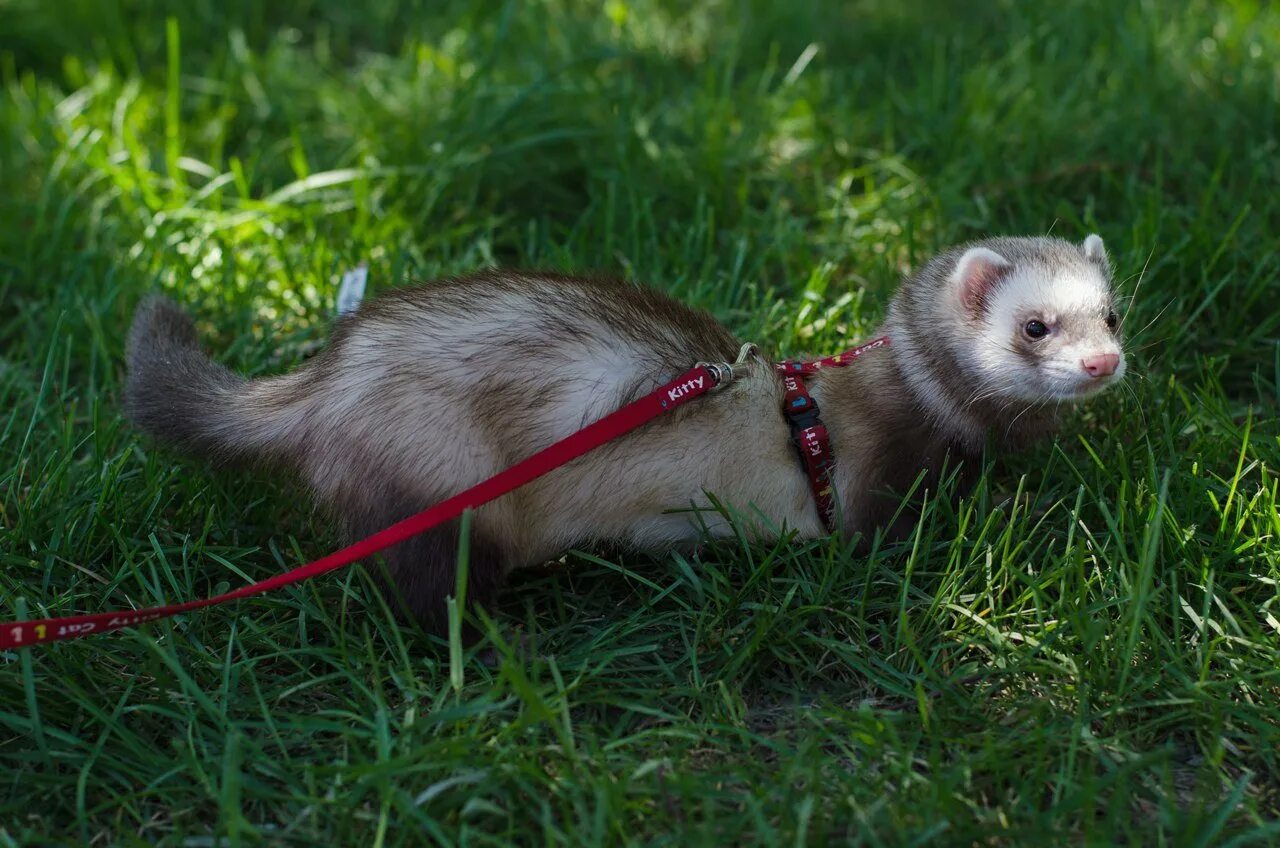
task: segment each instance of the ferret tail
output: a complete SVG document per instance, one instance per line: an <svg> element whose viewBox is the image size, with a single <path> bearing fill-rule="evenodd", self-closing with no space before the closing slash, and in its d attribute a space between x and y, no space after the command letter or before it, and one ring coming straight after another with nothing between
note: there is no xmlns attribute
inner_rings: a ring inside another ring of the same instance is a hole
<svg viewBox="0 0 1280 848"><path fill-rule="evenodd" d="M189 453L225 462L269 455L288 447L296 437L306 393L301 390L302 371L279 378L249 381L215 362L199 348L194 321L169 299L156 295L145 299L136 311L129 335L127 349L127 377L124 395L125 415L133 424L157 440Z"/></svg>

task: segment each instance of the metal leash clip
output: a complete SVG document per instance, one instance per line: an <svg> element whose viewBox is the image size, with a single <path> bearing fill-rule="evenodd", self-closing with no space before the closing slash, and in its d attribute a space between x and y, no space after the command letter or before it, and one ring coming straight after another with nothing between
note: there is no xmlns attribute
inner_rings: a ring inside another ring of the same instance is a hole
<svg viewBox="0 0 1280 848"><path fill-rule="evenodd" d="M758 346L749 342L742 345L735 363L722 362L718 363L698 362L694 365L706 367L711 374L715 384L709 391L714 393L723 389L735 379L735 368L740 368L746 364L749 359L758 355Z"/></svg>

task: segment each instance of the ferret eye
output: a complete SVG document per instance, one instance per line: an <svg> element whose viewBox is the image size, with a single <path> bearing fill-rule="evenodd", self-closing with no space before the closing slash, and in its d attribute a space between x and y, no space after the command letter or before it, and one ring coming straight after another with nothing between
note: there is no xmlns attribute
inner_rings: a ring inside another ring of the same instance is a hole
<svg viewBox="0 0 1280 848"><path fill-rule="evenodd" d="M1118 321L1116 314L1112 311L1108 313L1108 314L1105 320L1106 325L1113 330L1117 327Z"/></svg>
<svg viewBox="0 0 1280 848"><path fill-rule="evenodd" d="M1034 340L1040 339L1047 335L1048 329L1044 323L1038 320L1032 320L1027 322L1024 328L1026 336Z"/></svg>

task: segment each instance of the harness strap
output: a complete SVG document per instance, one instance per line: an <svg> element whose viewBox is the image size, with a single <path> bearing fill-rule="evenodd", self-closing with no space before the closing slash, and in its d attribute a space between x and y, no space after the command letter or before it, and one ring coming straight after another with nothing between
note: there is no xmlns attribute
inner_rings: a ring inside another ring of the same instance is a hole
<svg viewBox="0 0 1280 848"><path fill-rule="evenodd" d="M879 338L836 355L810 361L786 360L775 364L775 370L782 376L784 388L783 412L790 425L792 439L798 450L802 467L806 474L819 516L828 534L837 530L834 490L832 481L835 465L835 459L827 429L821 420L818 404L808 390L804 378L824 368L846 366L870 350L889 345L888 336Z"/></svg>

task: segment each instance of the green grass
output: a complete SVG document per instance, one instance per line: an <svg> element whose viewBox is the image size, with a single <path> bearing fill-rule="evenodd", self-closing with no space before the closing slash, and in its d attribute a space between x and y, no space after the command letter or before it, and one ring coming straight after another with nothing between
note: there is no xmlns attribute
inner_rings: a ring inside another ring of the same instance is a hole
<svg viewBox="0 0 1280 848"><path fill-rule="evenodd" d="M863 556L834 542L759 548L719 543L693 561L571 554L564 571L520 577L495 617L499 663L462 662L392 621L361 571L116 635L0 655L0 843L334 844L510 843L1250 845L1280 842L1280 71L1280 11L1265 2L1114 3L732 2L449 2L414 11L389 1L296 3L0 0L0 618L130 608L218 593L333 550L339 538L290 483L259 472L215 472L142 440L120 418L123 336L135 303L160 288L191 308L220 358L247 373L283 371L325 340L340 271L367 260L374 289L493 264L610 272L662 286L777 351L832 351L871 330L899 276L945 245L989 233L1104 235L1127 297L1132 379L1074 416L1056 443L993 462L972 494L936 493L914 538Z"/></svg>

